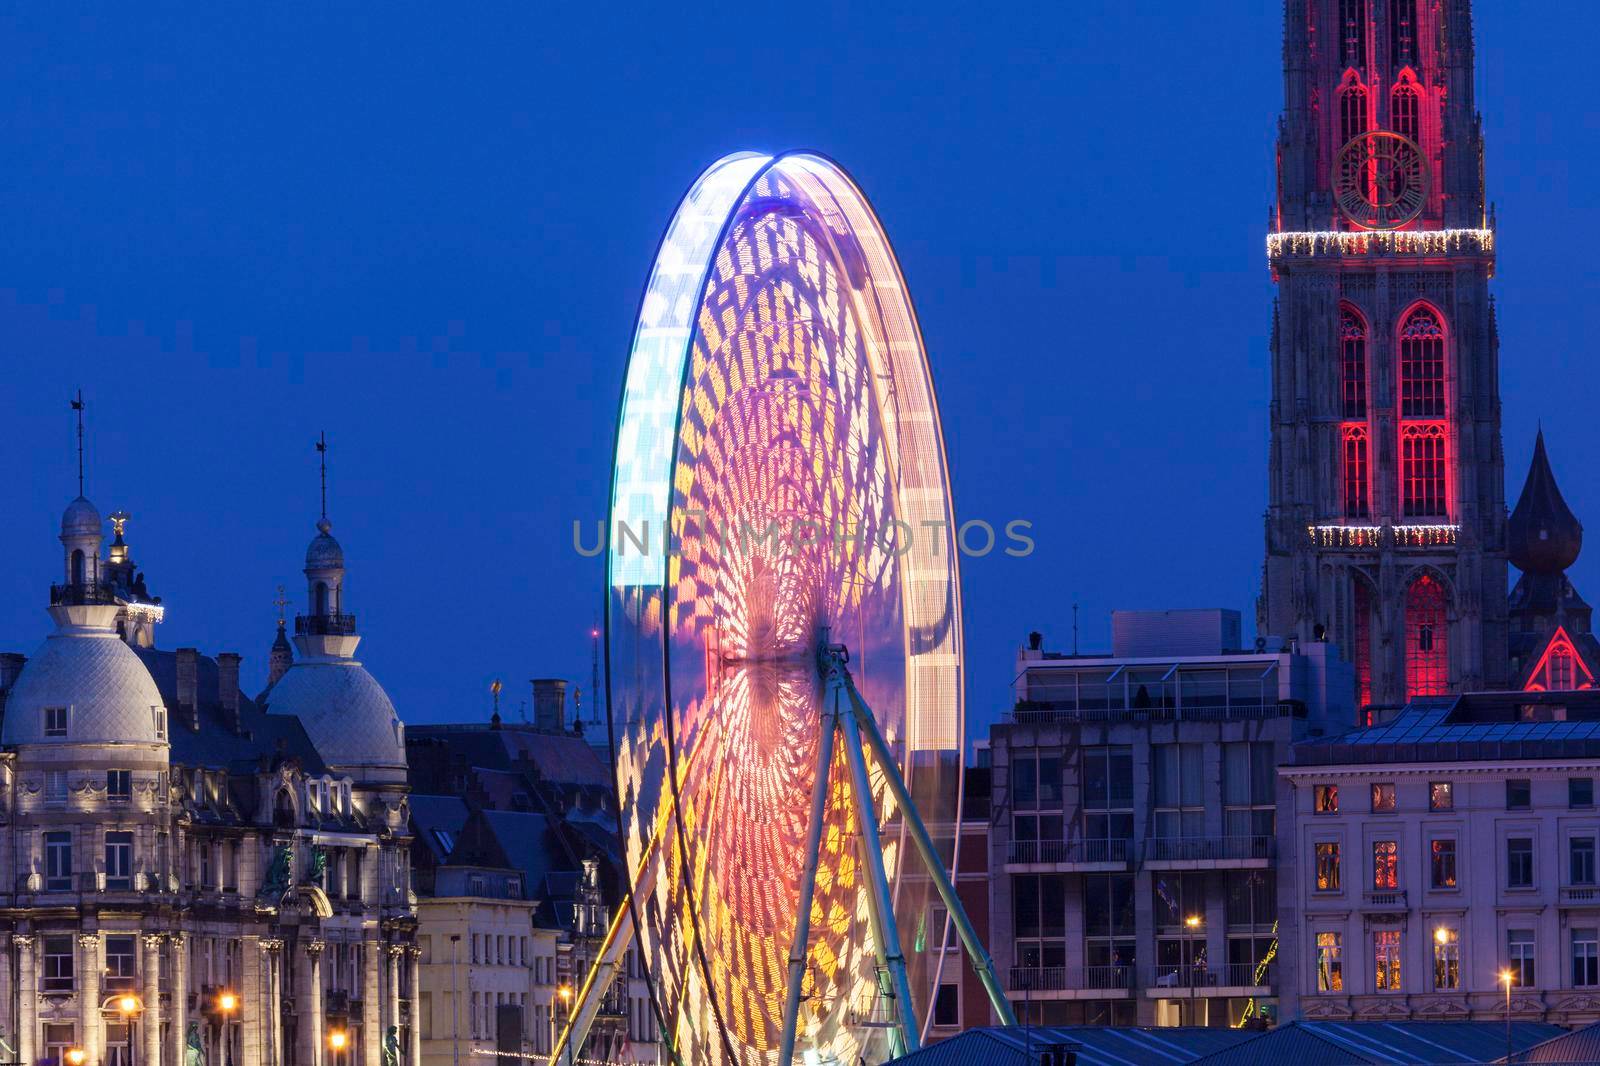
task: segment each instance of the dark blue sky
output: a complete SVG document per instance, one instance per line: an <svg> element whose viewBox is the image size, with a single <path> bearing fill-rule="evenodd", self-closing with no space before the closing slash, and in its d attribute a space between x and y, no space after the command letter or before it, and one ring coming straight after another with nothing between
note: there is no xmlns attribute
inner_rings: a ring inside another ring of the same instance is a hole
<svg viewBox="0 0 1600 1066"><path fill-rule="evenodd" d="M469 5L467 10L275 8L259 21L198 9L58 16L53 5L0 16L7 61L0 73L0 422L5 434L5 505L0 512L0 648L31 651L46 633L45 587L60 569L55 524L74 487L69 392L81 384L91 402L89 495L104 510L129 509L133 552L169 608L161 643L243 652L251 690L261 681L279 581L303 604L301 558L316 516L315 435L326 427L333 445L330 512L351 564L350 596L367 636L360 652L411 722L482 716L495 676L519 699L529 676L586 676L601 571L570 552L571 520L603 515L615 414L634 309L656 242L677 198L702 166L732 149L814 146L842 161L876 203L917 300L944 415L959 516L1035 522L1034 556L964 564L970 713L982 721L1006 704L1014 649L1032 627L1066 647L1073 601L1081 602L1085 646L1104 645L1112 607L1223 606L1252 617L1262 542L1270 284L1262 257L1281 87L1279 4L1060 4L1031 16L1002 5L664 5L632 12L600 5ZM1527 20L1510 4L1482 4L1478 20L1491 197L1499 204L1502 361L1507 460L1513 500L1542 416L1559 478L1578 515L1600 522L1600 485L1584 474L1594 432L1600 116L1590 44L1600 33L1600 5L1572 3ZM1574 570L1579 589L1600 596L1599 550Z"/></svg>

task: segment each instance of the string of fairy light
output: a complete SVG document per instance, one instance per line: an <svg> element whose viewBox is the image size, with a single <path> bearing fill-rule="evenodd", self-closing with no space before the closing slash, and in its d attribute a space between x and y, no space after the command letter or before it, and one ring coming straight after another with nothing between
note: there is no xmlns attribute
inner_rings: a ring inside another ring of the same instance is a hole
<svg viewBox="0 0 1600 1066"><path fill-rule="evenodd" d="M1273 260L1287 256L1403 254L1432 255L1469 254L1493 255L1495 248L1494 230L1488 229L1442 229L1438 230L1408 230L1294 231L1271 233L1266 238L1267 255Z"/></svg>

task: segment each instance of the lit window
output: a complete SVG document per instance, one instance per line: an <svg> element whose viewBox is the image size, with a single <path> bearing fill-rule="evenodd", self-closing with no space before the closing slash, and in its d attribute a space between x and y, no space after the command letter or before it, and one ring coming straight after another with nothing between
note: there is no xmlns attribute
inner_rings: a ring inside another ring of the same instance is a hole
<svg viewBox="0 0 1600 1066"><path fill-rule="evenodd" d="M1408 590L1405 611L1406 680L1408 697L1439 695L1447 694L1449 686L1448 628L1444 587L1429 575L1425 574L1416 580Z"/></svg>
<svg viewBox="0 0 1600 1066"><path fill-rule="evenodd" d="M1342 973L1342 935L1337 932L1318 932L1316 936L1318 976L1318 992L1338 992L1343 990Z"/></svg>
<svg viewBox="0 0 1600 1066"><path fill-rule="evenodd" d="M1455 839L1434 839L1430 846L1431 886L1435 889L1452 889L1457 887L1456 844Z"/></svg>
<svg viewBox="0 0 1600 1066"><path fill-rule="evenodd" d="M1438 926L1434 932L1434 978L1436 990L1443 991L1457 990L1460 986L1460 954L1459 933L1457 929L1445 926Z"/></svg>
<svg viewBox="0 0 1600 1066"><path fill-rule="evenodd" d="M1381 930L1373 932L1374 957L1374 990L1378 992L1397 992L1401 990L1401 932L1397 930Z"/></svg>
<svg viewBox="0 0 1600 1066"><path fill-rule="evenodd" d="M1367 0L1339 0L1339 27L1342 63L1346 66L1358 68L1365 67L1366 58L1367 26L1368 17Z"/></svg>
<svg viewBox="0 0 1600 1066"><path fill-rule="evenodd" d="M1535 954L1535 935L1533 930L1523 930L1513 929L1508 931L1508 961L1514 987L1534 987L1536 983Z"/></svg>
<svg viewBox="0 0 1600 1066"><path fill-rule="evenodd" d="M1395 785L1391 783L1373 783L1371 787L1371 808L1373 812L1391 812L1396 810L1396 802Z"/></svg>
<svg viewBox="0 0 1600 1066"><path fill-rule="evenodd" d="M1326 814L1337 813L1339 809L1338 794L1338 786L1334 784L1321 784L1314 786L1314 812L1318 814Z"/></svg>
<svg viewBox="0 0 1600 1066"><path fill-rule="evenodd" d="M1343 446L1343 514L1345 518L1357 519L1367 517L1369 512L1368 447L1368 433L1365 425L1348 425L1342 430Z"/></svg>
<svg viewBox="0 0 1600 1066"><path fill-rule="evenodd" d="M1320 892L1337 892L1341 889L1340 866L1340 853L1339 844L1335 842L1320 842L1315 844L1316 874L1316 890Z"/></svg>
<svg viewBox="0 0 1600 1066"><path fill-rule="evenodd" d="M1347 420L1361 420L1366 418L1367 396L1366 382L1367 372L1367 327L1362 318L1349 308L1341 308L1340 316L1342 365L1342 417Z"/></svg>
<svg viewBox="0 0 1600 1066"><path fill-rule="evenodd" d="M1408 79L1397 84L1391 94L1391 127L1393 131L1402 135L1415 142L1419 142L1418 95L1414 84Z"/></svg>
<svg viewBox="0 0 1600 1066"><path fill-rule="evenodd" d="M1416 0L1389 0L1390 28L1390 46L1391 62L1398 67L1416 65Z"/></svg>
<svg viewBox="0 0 1600 1066"><path fill-rule="evenodd" d="M1352 75L1347 84L1339 91L1341 134L1341 144L1346 142L1368 130L1367 110L1367 91Z"/></svg>
<svg viewBox="0 0 1600 1066"><path fill-rule="evenodd" d="M1534 883L1534 858L1532 837L1507 838L1507 888L1532 888Z"/></svg>
<svg viewBox="0 0 1600 1066"><path fill-rule="evenodd" d="M1408 518L1441 518L1448 516L1447 483L1447 442L1442 424L1405 425L1401 432L1403 513Z"/></svg>
<svg viewBox="0 0 1600 1066"><path fill-rule="evenodd" d="M1430 811L1447 811L1453 809L1453 790L1451 782L1430 782Z"/></svg>
<svg viewBox="0 0 1600 1066"><path fill-rule="evenodd" d="M1428 307L1418 307L1407 316L1400 333L1401 403L1401 417L1405 419L1443 419L1446 414L1445 389L1445 335L1438 316Z"/></svg>
<svg viewBox="0 0 1600 1066"><path fill-rule="evenodd" d="M1375 841L1372 846L1373 854L1373 889L1385 891L1399 889L1398 871L1398 850L1396 841Z"/></svg>

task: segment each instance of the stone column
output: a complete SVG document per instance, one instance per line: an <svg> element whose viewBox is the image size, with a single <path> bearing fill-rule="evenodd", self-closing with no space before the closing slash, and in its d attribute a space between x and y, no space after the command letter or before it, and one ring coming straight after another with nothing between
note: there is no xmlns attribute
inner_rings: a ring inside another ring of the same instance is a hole
<svg viewBox="0 0 1600 1066"><path fill-rule="evenodd" d="M363 942L362 974L362 1061L365 1066L382 1066L382 989L381 972L383 943L373 934Z"/></svg>
<svg viewBox="0 0 1600 1066"><path fill-rule="evenodd" d="M100 956L100 937L97 932L78 935L79 953L77 970L80 1017L79 1044L86 1053L86 1062L97 1065L103 1060L104 1037L101 1013L101 993L100 982L103 966Z"/></svg>
<svg viewBox="0 0 1600 1066"><path fill-rule="evenodd" d="M282 1066L281 1048L282 1044L282 992L279 968L283 940L264 938L260 942L264 986L261 1009L264 1015L262 1066Z"/></svg>
<svg viewBox="0 0 1600 1066"><path fill-rule="evenodd" d="M144 949L142 994L144 1009L140 1021L143 1039L140 1060L146 1066L161 1066L161 1028L164 1016L160 1001L161 984L160 977L160 951L164 936L157 934L146 934L141 938Z"/></svg>
<svg viewBox="0 0 1600 1066"><path fill-rule="evenodd" d="M410 1066L421 1066L422 1059L421 1048L421 1016L420 961L421 949L414 944L407 947L407 956L409 967L408 980L408 991L410 1007L409 1016L409 1056L407 1060Z"/></svg>
<svg viewBox="0 0 1600 1066"><path fill-rule="evenodd" d="M6 1040L15 1048L17 1039L14 1034L18 1032L20 1025L20 1019L16 1013L17 1000L13 986L13 973L10 956L3 951L5 941L0 939L0 1029L4 1030ZM3 883L3 874L0 874L0 883Z"/></svg>
<svg viewBox="0 0 1600 1066"><path fill-rule="evenodd" d="M37 1059L36 1044L38 1033L37 1011L39 999L35 961L35 938L30 935L13 935L12 941L18 956L18 995L20 1008L16 1038L17 1059L23 1063L32 1063Z"/></svg>
<svg viewBox="0 0 1600 1066"><path fill-rule="evenodd" d="M264 1001L262 971L266 963L266 954L261 938L251 935L246 935L241 938L240 963L242 986L239 991L240 1008L237 1019L241 1029L241 1062L252 1064L268 1062L265 1048L263 1008Z"/></svg>
<svg viewBox="0 0 1600 1066"><path fill-rule="evenodd" d="M297 1040L296 1066L321 1066L322 1060L324 1019L323 1014L320 958L325 945L324 940L312 938L303 942L295 985L296 996Z"/></svg>
<svg viewBox="0 0 1600 1066"><path fill-rule="evenodd" d="M385 1000L385 1016L382 1023L384 1027L383 1035L386 1039L391 1026L396 1029L396 1040L400 1038L399 1028L401 1024L400 1003L401 969L406 965L404 945L390 943L386 947L388 972L387 977L387 994ZM400 1049L402 1059L404 1049Z"/></svg>
<svg viewBox="0 0 1600 1066"><path fill-rule="evenodd" d="M169 934L168 940L171 960L169 1039L170 1050L169 1063L173 1066L184 1066L187 1037L189 990L189 974L188 937L182 933Z"/></svg>

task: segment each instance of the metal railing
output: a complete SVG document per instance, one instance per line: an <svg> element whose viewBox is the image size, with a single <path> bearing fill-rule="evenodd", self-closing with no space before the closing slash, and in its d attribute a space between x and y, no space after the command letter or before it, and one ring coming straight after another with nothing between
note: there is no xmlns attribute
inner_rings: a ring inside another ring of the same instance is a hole
<svg viewBox="0 0 1600 1066"><path fill-rule="evenodd" d="M1364 894L1364 901L1367 906L1376 907L1395 907L1404 908L1407 904L1407 898L1405 890L1388 889L1368 889Z"/></svg>
<svg viewBox="0 0 1600 1066"><path fill-rule="evenodd" d="M1104 965L1083 967L1012 967L1009 973L1008 991L1116 990L1126 990L1134 987L1135 973L1133 966Z"/></svg>
<svg viewBox="0 0 1600 1066"><path fill-rule="evenodd" d="M337 636L354 635L356 628L356 615L348 613L333 613L324 615L300 615L295 618L295 631L297 635L330 635Z"/></svg>
<svg viewBox="0 0 1600 1066"><path fill-rule="evenodd" d="M1029 701L1003 713L1002 720L1010 724L1043 724L1057 722L1126 723L1177 721L1213 722L1269 719L1304 715L1304 705L1298 701L1270 699L1231 699L1220 702L1185 701L1180 705L1170 697L1142 706L1133 701L1114 701L1072 702L1061 700L1043 700Z"/></svg>
<svg viewBox="0 0 1600 1066"><path fill-rule="evenodd" d="M1144 843L1144 861L1190 861L1263 860L1275 857L1276 837L1264 835L1243 836L1151 838Z"/></svg>
<svg viewBox="0 0 1600 1066"><path fill-rule="evenodd" d="M1017 864L1128 863L1133 850L1131 841L1127 839L1091 839L1070 841L1048 840L1014 840L1010 842L1008 862Z"/></svg>
<svg viewBox="0 0 1600 1066"><path fill-rule="evenodd" d="M1230 964L1213 965L1201 964L1157 966L1150 973L1147 987L1153 989L1245 988L1250 987L1269 987L1275 983L1275 966L1268 964L1263 970L1257 963Z"/></svg>
<svg viewBox="0 0 1600 1066"><path fill-rule="evenodd" d="M61 585L51 585L51 606L109 605L113 605L117 602L112 588L109 584L72 583Z"/></svg>

